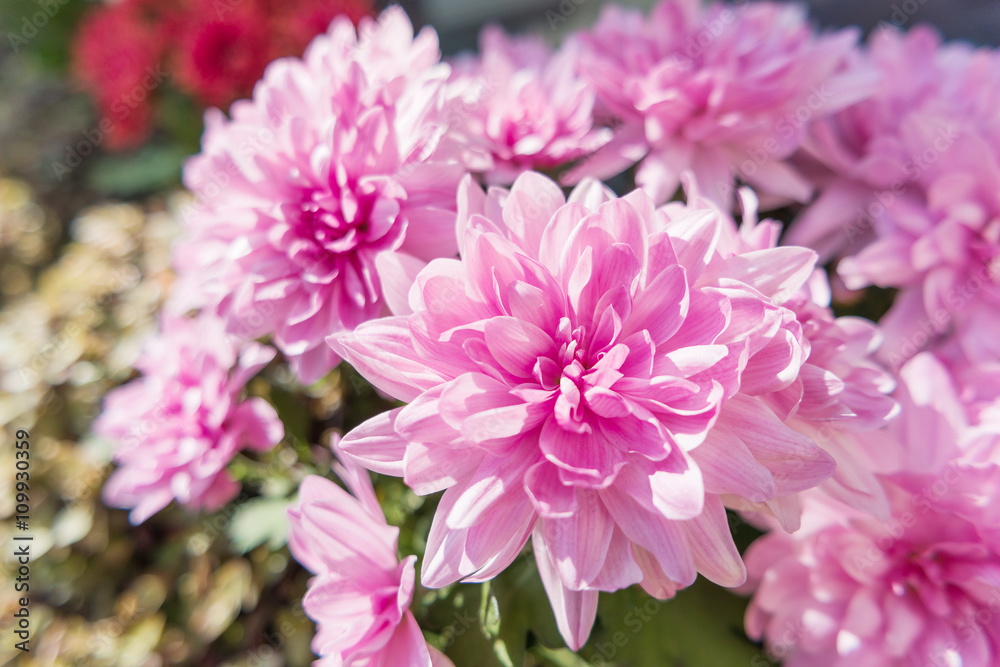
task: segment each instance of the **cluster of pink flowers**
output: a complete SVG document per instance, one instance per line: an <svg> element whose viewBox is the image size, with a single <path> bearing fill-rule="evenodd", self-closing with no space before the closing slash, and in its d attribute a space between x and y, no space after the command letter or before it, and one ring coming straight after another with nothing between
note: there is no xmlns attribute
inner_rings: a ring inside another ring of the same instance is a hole
<svg viewBox="0 0 1000 667"><path fill-rule="evenodd" d="M131 416L168 403L152 432L122 447L107 497L145 518L174 498L194 506L214 507L234 491L224 465L239 446L262 448L281 438L280 422L257 398L239 402L238 390L270 356L253 339L268 336L302 383L317 381L344 359L384 395L406 404L363 422L335 445L351 496L327 479L307 478L291 515L291 552L315 575L304 608L320 625L313 648L328 665L450 665L425 643L410 608L417 556L397 557L397 530L386 525L365 470L400 477L418 495L441 493L419 569L423 587L487 581L509 566L529 541L560 631L571 650L585 645L596 618L598 595L638 584L655 598L670 598L700 575L720 585L756 592L747 614L747 632L792 665L993 664L1000 658L1000 430L999 265L1000 247L1000 60L994 53L940 43L928 30L878 34L862 47L854 30L817 35L799 6L763 2L703 7L693 0L663 0L647 16L611 6L594 26L553 50L539 40L485 30L479 54L442 61L433 29L417 33L398 6L358 25L337 18L301 57L273 61L250 99L207 115L201 153L188 162L183 178L196 197L175 260L179 278L157 350L139 367L147 376L110 397L99 431L112 439L127 438ZM830 304L842 285L900 288L886 322L836 316ZM769 531L742 560L726 512L736 512ZM804 206L782 245L782 225L757 213L796 202ZM635 191L617 194L599 180L634 168ZM840 258L833 286L819 259Z"/></svg>
<svg viewBox="0 0 1000 667"><path fill-rule="evenodd" d="M1000 164L1000 125L995 110L1000 99L1000 59L994 51L943 43L931 29L918 27L905 34L890 30L877 32L860 56L883 80L876 93L813 124L795 162L811 179L818 195L794 222L786 241L815 247L823 257L837 260L837 279L850 290L873 285L898 289L891 308L879 324L886 341L878 357L898 376L900 414L882 429L857 436L869 455L864 468L882 490L882 507L847 506L844 498L813 491L804 493L801 531L791 534L774 530L750 547L746 560L755 596L747 614L747 633L766 642L769 656L792 665L993 665L1000 657L1000 518L995 509L1000 501L1000 374L1000 352L995 333L1000 327L1000 202L996 187Z"/></svg>
<svg viewBox="0 0 1000 667"><path fill-rule="evenodd" d="M274 349L252 342L241 343L225 335L221 322L209 317L194 319L163 318L161 330L148 342L135 366L144 376L108 394L102 414L94 425L94 432L117 443L115 459L119 466L104 487L104 498L110 506L132 508L130 520L137 525L175 500L194 509L216 510L237 495L239 486L225 467L240 449L267 450L284 437L284 428L274 409L262 397L241 398L246 383L275 356Z"/></svg>
<svg viewBox="0 0 1000 667"><path fill-rule="evenodd" d="M888 514L882 518L856 510L819 493L805 494L802 529L791 535L775 529L749 547L746 559L751 578L757 585L757 593L747 613L747 631L754 638L767 638L770 656L787 659L788 665L961 665L984 667L995 664L1000 651L1000 462L1000 423L995 418L976 421L968 415L945 367L931 353L920 353L902 368L898 396L903 411L881 434L884 451L878 468L888 503Z"/></svg>
<svg viewBox="0 0 1000 667"><path fill-rule="evenodd" d="M472 170L483 172L488 183L509 184L523 171L556 169L590 155L609 141L614 133L594 118L595 90L578 72L579 50L569 43L553 54L543 39L525 36L511 37L495 26L488 26L480 37L480 55L455 58L450 86L449 121L454 134L463 136L470 152L464 163Z"/></svg>
<svg viewBox="0 0 1000 667"><path fill-rule="evenodd" d="M853 29L817 36L806 20L803 6L764 2L702 5L698 0L659 2L648 16L612 5L605 8L595 28L576 37L582 44L579 71L597 90L598 114L619 124L613 142L574 173L609 176L639 161L635 180L659 205L672 197L686 171L706 196L728 206L737 177L777 201L807 201L812 191L809 182L786 162L802 144L810 123L871 94L875 83L869 72L858 66L855 47L858 35Z"/></svg>
<svg viewBox="0 0 1000 667"><path fill-rule="evenodd" d="M1000 199L995 185L1000 177L1000 120L995 111L1000 101L1000 58L994 51L961 44L943 44L931 29L919 27L904 35L887 29L874 35L864 57L869 69L880 73L884 82L877 93L813 125L800 160L813 175L820 194L794 224L788 242L818 247L826 256L841 257L837 271L849 289L875 285L900 289L892 308L882 323L890 340L884 359L897 370L914 354L954 335L970 358L984 364L1000 356L996 338L982 333L1000 325Z"/></svg>

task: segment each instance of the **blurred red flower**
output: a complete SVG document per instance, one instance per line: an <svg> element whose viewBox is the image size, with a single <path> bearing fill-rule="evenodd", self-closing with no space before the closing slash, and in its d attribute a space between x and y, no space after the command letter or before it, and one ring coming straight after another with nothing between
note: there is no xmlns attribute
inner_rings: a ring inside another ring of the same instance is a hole
<svg viewBox="0 0 1000 667"><path fill-rule="evenodd" d="M80 24L73 48L73 67L77 77L91 95L101 115L107 149L118 150L139 146L152 133L155 123L156 90L166 77L178 90L193 97L198 107L228 107L234 100L248 96L269 62L283 56L300 55L311 39L324 31L334 17L343 13L355 23L363 16L373 14L370 0L185 0L176 3L163 0L126 0L92 9Z"/></svg>

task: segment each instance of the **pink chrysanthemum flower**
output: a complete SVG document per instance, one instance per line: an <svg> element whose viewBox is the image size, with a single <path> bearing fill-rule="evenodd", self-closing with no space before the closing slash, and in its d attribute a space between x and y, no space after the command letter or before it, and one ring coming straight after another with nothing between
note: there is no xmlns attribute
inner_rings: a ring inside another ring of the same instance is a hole
<svg viewBox="0 0 1000 667"><path fill-rule="evenodd" d="M780 390L759 395L785 424L815 441L838 462L835 474L820 487L847 504L880 516L888 514L887 501L872 468L872 449L878 449L877 437L865 435L883 426L898 413L898 405L889 395L896 386L894 378L873 358L884 338L874 322L856 317L835 317L830 307L831 291L825 272L817 268L795 292L776 295L778 302L793 313L802 331L803 363L794 381ZM742 189L743 223L739 228L732 224L722 227L728 236L720 246L723 256L776 248L782 226L773 220L757 221L757 201L749 189ZM787 497L788 509L783 515L790 530L797 526L797 502L794 497Z"/></svg>
<svg viewBox="0 0 1000 667"><path fill-rule="evenodd" d="M973 667L992 667L1000 657L1000 582L997 575L1000 553L995 512L999 479L996 468L984 469L954 466L935 476L902 477L886 484L893 514L885 523L822 495L811 494L805 503L802 529L797 533L772 532L751 546L746 556L748 571L761 582L747 616L747 632L751 637L767 639L770 653L790 666L863 667L946 665Z"/></svg>
<svg viewBox="0 0 1000 667"><path fill-rule="evenodd" d="M792 226L787 242L816 248L826 255L847 254L837 268L847 287L857 289L871 284L902 289L883 324L888 340L882 356L896 369L941 334L960 327L980 303L988 305L981 314L983 332L1000 322L1000 204L995 185L1000 177L1000 124L994 111L1000 103L1000 62L992 52L976 51L964 44L942 45L938 36L929 28L917 28L904 35L891 30L880 31L872 39L868 55L869 68L881 73L885 82L876 95L814 125L804 156L812 161L821 195ZM968 348L992 348L992 357L1000 350L993 336L976 336L974 330Z"/></svg>
<svg viewBox="0 0 1000 667"><path fill-rule="evenodd" d="M208 113L202 151L185 167L184 182L200 199L188 217L190 236L175 255L181 279L174 308L209 306L227 320L229 330L247 338L270 334L305 383L318 379L339 361L323 340L331 332L348 329L388 311L383 291L386 281L407 280L426 259L454 254L454 197L462 170L455 159L445 158L449 144L442 133L441 102L448 66L440 64L436 35L429 28L415 38L406 14L397 7L385 11L376 24L364 18L357 29L343 16L311 44L303 59L282 59L270 64L252 99L233 104L230 121L217 111Z"/></svg>
<svg viewBox="0 0 1000 667"><path fill-rule="evenodd" d="M312 648L322 658L314 664L321 667L453 667L450 660L427 644L409 607L414 592L416 555L399 561L397 554L398 528L387 525L366 471L357 469L345 459L345 468L334 466L354 495L349 494L330 480L312 475L305 478L300 486L298 503L288 510L290 525L289 547L294 557L314 574L303 601L303 609L318 625Z"/></svg>
<svg viewBox="0 0 1000 667"><path fill-rule="evenodd" d="M955 665L989 667L1000 659L1000 467L995 463L1000 431L994 428L988 434L967 425L961 405L941 365L925 353L915 357L902 369L902 416L890 425L896 460L884 462L896 472L882 477L892 514L882 521L813 491L806 494L801 530L791 535L776 530L752 544L746 555L747 567L756 592L745 619L749 636L766 640L770 654L791 666L819 665L833 667Z"/></svg>
<svg viewBox="0 0 1000 667"><path fill-rule="evenodd" d="M830 307L830 290L826 275L818 270L811 278L807 287L783 305L795 313L803 328L803 336L808 345L807 357L798 377L793 385L768 397L769 403L788 425L818 443L837 463L836 473L819 487L839 500L864 511L884 517L888 512L887 500L873 469L873 460L877 460L880 446L878 429L898 415L898 404L890 396L896 385L895 380L874 358L884 339L883 334L873 322L857 317L834 317Z"/></svg>
<svg viewBox="0 0 1000 667"><path fill-rule="evenodd" d="M866 49L859 53L865 65L880 74L880 84L875 94L811 125L802 156L815 162L809 171L820 191L820 196L798 219L788 235L789 242L816 248L825 257L838 253L872 231L872 216L896 200L903 190L912 190L925 162L920 155L908 154L907 136L917 138L911 117L919 117L922 111L949 101L946 90L955 86L955 75L968 59L969 49L963 45L942 46L939 37L927 27L919 26L905 34L889 29L881 29L873 34ZM944 128L946 141L953 139L953 129ZM879 193L887 200L884 204L878 200ZM882 190L891 193L891 202Z"/></svg>
<svg viewBox="0 0 1000 667"><path fill-rule="evenodd" d="M480 35L480 55L455 60L450 91L449 113L456 131L464 133L471 148L485 154L487 163L474 167L476 171L484 171L486 180L495 184L510 184L523 171L556 169L589 154L610 140L611 132L608 128L595 128L592 115L595 99L594 88L576 72L578 56L575 45L568 45L553 53L543 39L523 36L509 37L498 26L489 26Z"/></svg>
<svg viewBox="0 0 1000 667"><path fill-rule="evenodd" d="M789 472L788 493L817 484L832 472L832 461L809 440L784 426L759 400L737 391L777 391L794 380L802 358L793 315L760 291L795 290L813 269L814 252L785 247L722 259L715 254L722 219L715 210L657 210L641 190L620 199L594 181L578 186L567 203L555 182L528 171L508 191L493 187L486 195L468 178L458 193L462 260L435 259L419 275L409 296L413 314L374 321L330 338L331 344L379 389L411 404L373 418L344 437L343 449L372 470L400 476L421 495L446 489L431 528L421 577L425 585L441 586L457 580L483 581L504 570L534 533L536 557L563 636L573 649L583 645L593 623L598 593L638 583L660 598L692 583L698 571L722 585L739 585L745 573L731 538L721 495L746 491L764 503L779 491L774 477ZM725 400L733 435L701 454Z"/></svg>
<svg viewBox="0 0 1000 667"><path fill-rule="evenodd" d="M805 10L801 6L762 2L746 3L737 8L719 2L702 9L698 0L664 0L657 4L648 18L637 11L608 6L593 29L579 36L583 46L579 70L598 90L598 110L621 123L612 142L586 163L577 175L609 176L639 161L636 180L659 204L669 199L679 186L682 173L689 169L703 194L729 210L736 177L751 184L763 194L805 202L812 192L809 183L785 162L801 144L809 123L870 93L872 78L851 64L858 33L852 29L818 37L805 19Z"/></svg>
<svg viewBox="0 0 1000 667"><path fill-rule="evenodd" d="M161 332L149 341L135 366L144 376L106 395L103 411L93 426L95 433L116 443L114 458L119 466L106 483L103 499L111 506L131 508L130 520L137 525L175 500L188 507L215 510L235 496L239 487L225 467L240 449L266 450L279 442L285 433L274 409L263 398L240 399L245 383L274 357L274 349L251 342L240 345L225 334L222 322L204 315L196 320L163 318Z"/></svg>
<svg viewBox="0 0 1000 667"><path fill-rule="evenodd" d="M960 389L960 400L973 421L977 421L979 413L988 412L1000 413L1000 352L988 356L979 350L970 351L963 343L971 339L983 341L996 337L995 332L1000 329L983 327L981 322L971 322L965 321L962 329L933 347L933 353L948 370L949 375Z"/></svg>

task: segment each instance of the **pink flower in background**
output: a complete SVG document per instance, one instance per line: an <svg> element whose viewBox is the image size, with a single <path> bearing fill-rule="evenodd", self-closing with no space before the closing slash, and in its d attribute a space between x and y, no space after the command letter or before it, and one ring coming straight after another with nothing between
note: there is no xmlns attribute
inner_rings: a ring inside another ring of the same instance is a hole
<svg viewBox="0 0 1000 667"><path fill-rule="evenodd" d="M919 177L926 162L910 152L909 138L917 138L913 119L929 108L950 103L948 89L956 87L954 77L968 59L971 49L961 44L942 47L939 37L928 27L919 26L904 34L890 29L882 29L874 33L860 56L867 67L880 75L880 84L875 94L811 125L801 158L819 189L819 197L801 214L788 234L787 242L816 248L825 259L839 253L871 235L874 219L885 206L878 198L880 194L890 206L902 195L911 201L919 191ZM946 128L945 139L952 138Z"/></svg>
<svg viewBox="0 0 1000 667"><path fill-rule="evenodd" d="M932 348L933 353L948 370L949 375L960 390L960 400L973 421L977 420L979 414L985 411L996 411L1000 401L1000 354L996 354L990 359L980 351L971 351L962 343L970 339L989 341L995 337L996 328L981 325L985 323L964 321L961 329L953 336L947 338Z"/></svg>
<svg viewBox="0 0 1000 667"><path fill-rule="evenodd" d="M844 502L864 511L881 516L888 514L888 504L874 470L880 447L877 434L866 435L883 426L898 413L898 405L889 395L895 387L895 379L873 359L884 338L876 324L859 317L835 317L830 308L831 290L825 272L818 268L796 290L773 294L773 298L794 315L796 324L801 328L803 363L795 380L779 390L756 394L785 424L819 444L837 463L836 473L819 487ZM722 257L751 253L776 247L782 226L773 220L757 221L757 202L752 192L744 188L739 192L743 208L743 223L738 229L735 224L724 225L719 253ZM797 528L798 506L795 496L786 496L783 510L772 502L770 510L778 509L783 525L790 530ZM725 409L719 423L725 423Z"/></svg>
<svg viewBox="0 0 1000 667"><path fill-rule="evenodd" d="M639 161L636 182L659 204L672 197L684 172L690 170L701 193L729 210L736 177L753 185L773 202L806 201L812 193L811 185L785 162L804 140L809 123L872 93L873 78L853 64L858 32L846 30L827 35L815 35L801 6L762 2L747 3L737 8L719 2L702 10L696 0L665 0L657 4L649 17L614 6L606 7L594 29L581 34L582 52L578 71L597 88L598 111L622 123L613 141L583 165L576 175L610 176Z"/></svg>
<svg viewBox="0 0 1000 667"><path fill-rule="evenodd" d="M339 18L309 48L303 59L281 59L270 65L252 100L233 104L231 121L217 111L207 114L202 152L187 164L183 179L200 201L188 218L189 235L175 254L180 280L172 309L208 306L227 320L228 330L248 339L269 333L304 382L316 381L340 361L323 341L330 333L349 329L389 311L383 293L386 281L406 283L427 259L454 254L455 193L462 171L445 136L440 115L447 65L440 65L436 36L430 29L415 37L403 10L390 7L376 23L364 18L357 34L349 19Z"/></svg>
<svg viewBox="0 0 1000 667"><path fill-rule="evenodd" d="M795 290L812 270L813 252L783 247L723 260L714 255L722 221L716 210L657 210L641 190L619 199L594 181L578 186L567 203L555 182L527 172L508 191L493 187L486 195L467 178L459 193L461 260L435 259L419 275L408 297L413 314L370 322L329 339L331 344L381 391L411 404L371 419L344 437L343 449L371 470L400 476L420 495L446 489L430 532L422 573L425 586L490 579L507 567L534 531L538 564L564 637L571 648L582 646L590 631L599 590L612 591L639 582L652 594L663 598L692 583L697 571L722 585L740 585L745 572L729 532L721 494L745 492L763 503L777 492L773 474L794 470L793 492L817 484L832 472L832 461L809 440L786 427L759 402L736 391L776 391L793 382L802 360L793 317L758 290ZM698 458L725 399L736 434Z"/></svg>
<svg viewBox="0 0 1000 667"><path fill-rule="evenodd" d="M890 510L889 515L878 519L814 491L806 492L801 531L790 535L776 529L750 546L745 559L756 594L746 615L748 635L765 639L774 657L787 657L787 665L897 665L956 664L987 667L1000 659L1000 457L1000 422L995 416L974 424L945 367L934 356L922 352L903 367L897 396L903 411L881 434L880 460L872 462L873 472L880 472Z"/></svg>
<svg viewBox="0 0 1000 667"><path fill-rule="evenodd" d="M576 73L578 54L574 45L567 45L554 53L541 38L507 36L498 26L489 26L481 32L479 56L456 59L450 88L453 96L450 112L455 122L454 131L463 133L471 146L488 155L489 165L482 167L489 183L510 184L523 171L559 168L591 153L611 139L611 131L606 128L596 128L593 123L594 89Z"/></svg>
<svg viewBox="0 0 1000 667"><path fill-rule="evenodd" d="M353 468L353 463L346 461L347 469L338 469L354 496L327 479L313 475L306 477L300 487L298 504L288 510L290 529L289 547L294 557L314 574L303 602L304 611L318 624L312 648L322 658L314 664L331 667L444 667L453 665L447 658L427 644L409 608L414 592L416 555L399 561L397 554L398 529L386 523L367 472Z"/></svg>
<svg viewBox="0 0 1000 667"><path fill-rule="evenodd" d="M997 513L1000 478L996 465L988 468L952 465L933 475L902 475L886 483L893 514L883 522L822 495L811 493L805 503L802 530L792 535L776 530L752 544L746 555L747 569L758 587L745 619L748 635L766 641L771 654L791 667L825 665L833 667L955 665L989 667L1000 661L1000 545Z"/></svg>
<svg viewBox="0 0 1000 667"><path fill-rule="evenodd" d="M857 289L870 285L902 288L883 324L888 340L881 356L896 369L942 334L960 330L972 359L996 359L1000 351L995 337L984 333L1000 322L1000 202L995 185L1000 177L1000 122L994 112L1000 102L1000 63L994 53L960 44L941 45L940 38L928 28L917 28L904 35L887 29L873 36L867 56L870 68L881 73L885 82L876 95L814 125L802 163L810 162L822 195L793 224L787 242L815 247L827 255L847 254L837 268L848 288Z"/></svg>
<svg viewBox="0 0 1000 667"><path fill-rule="evenodd" d="M109 505L133 509L129 517L133 524L141 523L174 500L195 509L215 510L236 496L239 486L225 467L240 449L267 450L283 439L284 429L274 409L262 398L253 397L242 400L240 396L248 380L273 358L275 350L252 342L239 345L225 334L222 322L204 315L196 320L163 318L161 332L149 341L135 367L144 375L107 395L102 412L93 426L95 433L116 443L114 458L119 466L104 486L104 499Z"/></svg>
<svg viewBox="0 0 1000 667"><path fill-rule="evenodd" d="M795 312L810 350L794 385L768 397L769 403L788 425L817 442L838 463L834 475L818 487L844 503L884 518L888 511L887 501L875 473L883 444L877 430L896 417L900 408L890 395L897 386L894 377L874 359L885 338L875 323L858 317L835 317L830 309L830 290L826 275L819 270L810 280L809 287L784 304Z"/></svg>

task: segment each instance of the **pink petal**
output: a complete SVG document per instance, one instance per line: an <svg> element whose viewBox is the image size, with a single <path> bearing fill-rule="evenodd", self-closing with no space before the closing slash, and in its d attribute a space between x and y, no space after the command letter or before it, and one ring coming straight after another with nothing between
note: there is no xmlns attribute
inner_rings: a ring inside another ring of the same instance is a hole
<svg viewBox="0 0 1000 667"><path fill-rule="evenodd" d="M591 480L592 485L599 486L607 484L625 463L622 453L610 446L602 435L593 433L578 433L562 428L553 416L543 424L539 437L539 446L544 456L558 467Z"/></svg>
<svg viewBox="0 0 1000 667"><path fill-rule="evenodd" d="M447 524L451 529L469 528L480 520L482 514L502 502L510 502L515 498L518 503L527 501L523 489L523 479L532 461L529 451L522 451L510 456L500 457L489 455L485 456L477 470L465 483L461 494L456 500L447 517Z"/></svg>
<svg viewBox="0 0 1000 667"><path fill-rule="evenodd" d="M567 518L577 511L577 495L574 487L564 484L559 477L559 468L546 460L543 460L533 465L526 473L524 482L526 491L540 515L547 518Z"/></svg>
<svg viewBox="0 0 1000 667"><path fill-rule="evenodd" d="M400 410L396 418L396 430L400 437L409 442L417 442L447 447L456 445L460 440L460 433L446 418L442 397L451 383L439 386L422 394Z"/></svg>
<svg viewBox="0 0 1000 667"><path fill-rule="evenodd" d="M258 451L263 451L272 447L282 440L284 436L284 428L274 408L261 397L252 397L239 404L231 414L230 419L234 426L240 430L242 442L245 446Z"/></svg>
<svg viewBox="0 0 1000 667"><path fill-rule="evenodd" d="M510 194L504 204L502 217L511 233L519 240L519 245L533 257L538 256L542 233L551 218L559 208L566 203L561 188L552 180L538 173L529 171L520 175L511 187Z"/></svg>
<svg viewBox="0 0 1000 667"><path fill-rule="evenodd" d="M443 379L437 372L427 367L414 349L408 322L405 317L389 317L363 323L352 332L344 332L332 335L326 339L335 352L347 360L370 382L380 390L399 400L411 401L424 391L439 384Z"/></svg>
<svg viewBox="0 0 1000 667"><path fill-rule="evenodd" d="M615 484L601 491L601 498L616 523L629 539L649 551L655 558L664 573L672 580L684 586L690 585L696 577L696 569L683 532L678 523L665 518L657 512L646 509L628 493Z"/></svg>
<svg viewBox="0 0 1000 667"><path fill-rule="evenodd" d="M708 579L721 586L734 587L742 585L746 580L746 569L732 538L725 509L720 499L715 496L708 496L705 500L704 511L698 516L681 524L685 533L690 550L698 571Z"/></svg>
<svg viewBox="0 0 1000 667"><path fill-rule="evenodd" d="M527 379L532 377L532 371L537 359L541 357L554 358L557 351L555 344L550 335L531 323L510 317L495 317L486 322L484 329L486 342L491 354L504 369L518 377Z"/></svg>
<svg viewBox="0 0 1000 667"><path fill-rule="evenodd" d="M396 431L395 422L402 408L398 408L375 416L353 429L341 439L338 446L347 455L364 467L377 473L401 477L403 473L403 462L408 441L400 436Z"/></svg>
<svg viewBox="0 0 1000 667"><path fill-rule="evenodd" d="M780 304L792 297L809 278L815 267L818 256L814 251L804 248L785 246L742 253L727 260L725 275L745 283Z"/></svg>
<svg viewBox="0 0 1000 667"><path fill-rule="evenodd" d="M770 471L755 459L744 443L731 431L718 424L709 434L703 444L691 451L690 455L698 464L702 472L706 492L713 494L731 494L740 496L754 502L763 502L773 497L776 491L774 480Z"/></svg>
<svg viewBox="0 0 1000 667"><path fill-rule="evenodd" d="M406 448L403 464L403 477L406 484L418 495L425 495L437 492L453 486L466 479L476 471L485 454L474 451L459 451L452 448L434 444L426 445L421 443L411 442Z"/></svg>
<svg viewBox="0 0 1000 667"><path fill-rule="evenodd" d="M632 311L624 327L621 336L626 337L639 330L647 330L656 346L661 344L675 334L684 322L688 312L689 298L684 270L677 265L668 267L658 274L635 298L632 305Z"/></svg>
<svg viewBox="0 0 1000 667"><path fill-rule="evenodd" d="M616 591L642 581L643 575L633 556L633 545L619 528L615 526L604 562L604 566L599 574L591 583L589 587L603 591Z"/></svg>
<svg viewBox="0 0 1000 667"><path fill-rule="evenodd" d="M596 617L598 595L598 591L573 591L566 588L563 584L540 531L536 529L533 535L533 545L540 576L554 613L560 633L571 650L579 650L587 640Z"/></svg>
<svg viewBox="0 0 1000 667"><path fill-rule="evenodd" d="M478 583L492 579L509 566L520 554L536 524L537 516L532 505L523 496L509 502L499 504L483 514L481 521L468 530L466 541L466 557L475 570L463 580L470 583Z"/></svg>
<svg viewBox="0 0 1000 667"><path fill-rule="evenodd" d="M421 630L411 612L407 611L384 647L376 652L369 663L370 667L395 667L403 665L410 667L432 667L432 660L428 647ZM445 658L447 665L452 663Z"/></svg>
<svg viewBox="0 0 1000 667"><path fill-rule="evenodd" d="M424 261L401 252L387 252L376 255L375 264L381 285L383 297L394 315L407 315L413 312L409 302L409 293L415 283L417 274L427 265Z"/></svg>
<svg viewBox="0 0 1000 667"><path fill-rule="evenodd" d="M614 523L595 492L587 490L577 489L576 494L577 511L565 518L544 518L540 520L541 531L552 559L563 585L572 590L579 590L589 585L598 575L603 567L611 539Z"/></svg>

